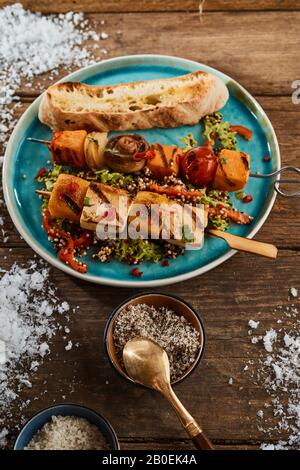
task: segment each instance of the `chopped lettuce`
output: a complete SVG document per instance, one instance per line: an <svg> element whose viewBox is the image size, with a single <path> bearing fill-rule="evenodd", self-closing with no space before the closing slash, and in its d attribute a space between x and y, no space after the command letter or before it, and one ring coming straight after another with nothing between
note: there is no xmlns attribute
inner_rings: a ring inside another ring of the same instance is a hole
<svg viewBox="0 0 300 470"><path fill-rule="evenodd" d="M197 145L197 141L193 134L192 133L188 133L187 135L179 139L185 146L183 149L185 152L191 149L195 146Z"/></svg>
<svg viewBox="0 0 300 470"><path fill-rule="evenodd" d="M108 184L117 188L126 188L128 184L134 183L134 179L132 175L119 173L117 172L111 172L111 171L107 169L102 169L104 170L94 170L93 173L94 177L91 179L93 179L102 183L107 184Z"/></svg>
<svg viewBox="0 0 300 470"><path fill-rule="evenodd" d="M228 208L232 208L232 204L229 198L229 194L226 192L214 189L212 190L206 190L202 197L201 198L200 202L205 205L207 205L211 207L215 207L221 204Z"/></svg>
<svg viewBox="0 0 300 470"><path fill-rule="evenodd" d="M60 173L62 173L62 167L63 166L54 164L53 169L48 171L47 172L46 174L38 178L37 177L37 182L43 184L44 184L46 190L48 191L52 191L54 185ZM64 169L63 171L64 173L68 173L69 172Z"/></svg>
<svg viewBox="0 0 300 470"><path fill-rule="evenodd" d="M137 263L145 261L159 262L163 257L159 246L153 243L146 240L140 239L135 240L131 239L116 239L115 242L115 247L114 256L120 261L126 261L132 263Z"/></svg>
<svg viewBox="0 0 300 470"><path fill-rule="evenodd" d="M207 116L203 119L204 129L203 134L204 141L209 144L214 145L222 149L223 148L231 150L237 150L237 140L235 136L235 133L230 130L230 123L226 121L223 122L221 113L215 113L214 115Z"/></svg>
<svg viewBox="0 0 300 470"><path fill-rule="evenodd" d="M220 216L210 216L209 219L209 226L212 228L218 229L222 231L226 231L229 227L229 222L225 219Z"/></svg>

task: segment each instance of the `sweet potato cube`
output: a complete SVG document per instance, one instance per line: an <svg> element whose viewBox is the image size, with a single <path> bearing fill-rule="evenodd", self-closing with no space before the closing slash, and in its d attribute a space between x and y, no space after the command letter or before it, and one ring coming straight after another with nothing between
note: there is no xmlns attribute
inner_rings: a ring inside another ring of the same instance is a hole
<svg viewBox="0 0 300 470"><path fill-rule="evenodd" d="M177 176L179 172L179 157L182 152L182 150L176 146L168 145L153 144L151 148L154 153L154 158L149 159L147 165L152 174L156 179L161 180L166 176L170 176L172 175Z"/></svg>
<svg viewBox="0 0 300 470"><path fill-rule="evenodd" d="M88 133L84 130L76 130L74 131L56 131L53 135L52 141L50 146L50 150L52 153L52 159L57 163L64 165L68 165L80 168L85 166L85 161L84 144Z"/></svg>
<svg viewBox="0 0 300 470"><path fill-rule="evenodd" d="M230 192L240 190L245 186L248 180L250 172L250 155L243 152L232 150L222 149L219 156L219 160L217 170L214 178L213 187L217 189Z"/></svg>
<svg viewBox="0 0 300 470"><path fill-rule="evenodd" d="M84 205L84 200L89 184L89 182L73 175L65 174L60 174L58 177L51 194L48 205L49 212L52 217L66 219L75 222L79 222L82 209Z"/></svg>

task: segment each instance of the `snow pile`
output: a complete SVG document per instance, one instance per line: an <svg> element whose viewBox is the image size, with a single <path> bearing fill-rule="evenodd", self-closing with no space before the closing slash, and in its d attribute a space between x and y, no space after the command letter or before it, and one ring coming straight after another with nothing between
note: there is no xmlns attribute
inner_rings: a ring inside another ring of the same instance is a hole
<svg viewBox="0 0 300 470"><path fill-rule="evenodd" d="M263 387L270 397L269 402L265 404L266 410L272 410L273 418L272 420L273 424L269 426L265 414L262 410L258 410L257 415L260 419L259 430L265 433L268 437L273 439L277 436L281 437L277 444L267 443L261 445L261 449L266 450L300 449L300 337L298 311L297 307L293 304L284 307L280 306L273 312L277 317L279 313L281 318L276 320L280 327L276 330L272 328L266 331L264 335L255 337L256 341L251 340L254 344L262 341L265 352L251 374L256 384ZM288 325L283 325L286 320Z"/></svg>
<svg viewBox="0 0 300 470"><path fill-rule="evenodd" d="M98 42L99 36L95 31L91 30L87 21L82 13L75 13L71 12L64 14L44 16L24 10L21 4L15 4L0 9L0 29L1 33L0 50L0 142L5 143L9 133L15 125L14 112L19 105L16 92L20 85L22 79L27 81L26 85L29 89L32 85L31 81L35 76L51 71L50 80L56 76L58 67L62 65L66 67L82 67L94 62L91 54L84 45L85 41L91 39Z"/></svg>
<svg viewBox="0 0 300 470"><path fill-rule="evenodd" d="M30 371L36 371L44 358L50 351L49 341L60 327L54 314L62 314L69 310L68 302L59 302L55 292L55 288L49 283L49 269L44 267L42 261L38 264L34 261L30 261L25 268L14 264L10 270L5 272L0 280L0 424L4 425L4 412L18 397L19 392L24 386L31 388ZM5 442L5 428L0 434L0 442Z"/></svg>

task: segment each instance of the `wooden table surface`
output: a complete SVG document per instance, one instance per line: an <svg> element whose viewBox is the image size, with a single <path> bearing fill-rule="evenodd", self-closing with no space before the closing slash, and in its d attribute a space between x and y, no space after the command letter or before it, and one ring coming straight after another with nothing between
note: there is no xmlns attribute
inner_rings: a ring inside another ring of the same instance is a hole
<svg viewBox="0 0 300 470"><path fill-rule="evenodd" d="M289 0L265 0L258 2L247 0L206 0L203 21L199 21L197 1L189 0L109 0L103 1L95 0L37 1L23 1L24 6L44 13L74 10L86 12L97 31L107 31L110 35L104 46L108 51L107 57L140 53L152 53L176 55L208 64L228 74L238 81L254 95L270 117L278 137L284 164L299 165L300 143L300 106L293 105L291 98L291 83L300 77L299 63L300 41L299 31L300 15L300 2ZM263 432L258 430L256 412L265 404L266 394L243 370L246 360L258 358L262 351L261 347L252 345L248 335L248 319L255 318L266 329L276 325L276 318L272 313L275 306L286 301L290 287L299 285L300 266L299 219L300 200L289 201L278 198L270 216L256 238L275 243L279 249L279 256L276 262L245 254L238 254L214 270L195 279L158 289L166 293L176 293L192 304L201 314L205 323L207 335L207 345L205 357L197 371L175 390L218 447L227 449L254 448L267 439ZM81 346L66 353L60 333L53 339L51 356L33 377L33 388L21 393L23 399L39 396L24 412L28 417L44 407L63 400L82 403L101 412L110 420L116 431L123 449L193 449L169 407L160 396L127 383L114 373L103 353L102 334L109 314L116 305L139 290L98 286L77 280L53 268L51 277L63 299L80 308L70 321L72 343L79 342ZM5 209L1 207L5 220L5 230L10 234L8 243L0 243L1 268L9 268L15 261L20 263L33 256L33 252L16 232ZM20 114L47 85L47 76L43 81L35 79L31 89L22 88L17 92L22 101ZM15 409L15 424L19 420L21 412ZM0 0L0 6L13 3ZM228 385L229 377L233 377L233 386ZM100 26L100 20L105 20L105 26Z"/></svg>

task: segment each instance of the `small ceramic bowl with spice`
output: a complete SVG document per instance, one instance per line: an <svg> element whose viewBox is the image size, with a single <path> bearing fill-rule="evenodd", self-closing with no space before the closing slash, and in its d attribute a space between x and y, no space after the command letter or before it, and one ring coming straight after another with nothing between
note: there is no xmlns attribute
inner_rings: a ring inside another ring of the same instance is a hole
<svg viewBox="0 0 300 470"><path fill-rule="evenodd" d="M102 416L91 409L80 405L72 404L59 404L45 409L39 412L35 415L24 425L17 438L14 446L14 450L118 450L120 449L116 433L108 421Z"/></svg>
<svg viewBox="0 0 300 470"><path fill-rule="evenodd" d="M113 311L107 323L104 334L104 342L106 353L111 364L118 373L129 381L133 382L126 372L122 358L123 349L127 341L135 337L144 337L154 340L167 352L170 364L171 383L175 384L180 382L188 376L198 365L203 355L205 346L205 334L202 320L193 308L185 301L175 296L159 293L144 293L132 297L126 300Z"/></svg>

